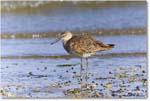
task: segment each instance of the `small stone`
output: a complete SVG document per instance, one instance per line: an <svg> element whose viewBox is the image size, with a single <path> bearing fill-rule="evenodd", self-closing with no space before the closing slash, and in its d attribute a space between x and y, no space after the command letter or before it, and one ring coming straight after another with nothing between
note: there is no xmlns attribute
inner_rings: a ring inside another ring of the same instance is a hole
<svg viewBox="0 0 150 101"><path fill-rule="evenodd" d="M120 89L116 91L119 93L122 93L123 91L124 90Z"/></svg>
<svg viewBox="0 0 150 101"><path fill-rule="evenodd" d="M76 74L76 72L72 72L75 74Z"/></svg>
<svg viewBox="0 0 150 101"><path fill-rule="evenodd" d="M117 94L112 93L112 96L115 96Z"/></svg>
<svg viewBox="0 0 150 101"><path fill-rule="evenodd" d="M0 88L0 93L4 93L6 91L2 88Z"/></svg>
<svg viewBox="0 0 150 101"><path fill-rule="evenodd" d="M125 97L120 95L119 98L123 98Z"/></svg>
<svg viewBox="0 0 150 101"><path fill-rule="evenodd" d="M107 94L106 97L107 98L111 98L111 95Z"/></svg>
<svg viewBox="0 0 150 101"><path fill-rule="evenodd" d="M130 92L129 91L128 96L132 96L134 95Z"/></svg>
<svg viewBox="0 0 150 101"><path fill-rule="evenodd" d="M136 77L132 77L128 80L131 82L133 82L137 81L137 78Z"/></svg>
<svg viewBox="0 0 150 101"><path fill-rule="evenodd" d="M98 92L94 92L96 93L91 97L99 98L97 97L102 97L104 95Z"/></svg>
<svg viewBox="0 0 150 101"><path fill-rule="evenodd" d="M47 70L47 67L44 67L45 70Z"/></svg>
<svg viewBox="0 0 150 101"><path fill-rule="evenodd" d="M145 69L144 71L143 69L142 73L146 73Z"/></svg>
<svg viewBox="0 0 150 101"><path fill-rule="evenodd" d="M140 87L138 86L137 85L136 90L140 90Z"/></svg>
<svg viewBox="0 0 150 101"><path fill-rule="evenodd" d="M9 93L5 95L8 97L15 97L11 94Z"/></svg>
<svg viewBox="0 0 150 101"><path fill-rule="evenodd" d="M74 98L83 98L81 97L83 96L79 95Z"/></svg>
<svg viewBox="0 0 150 101"><path fill-rule="evenodd" d="M90 88L91 90L95 90L96 89L96 85L91 85Z"/></svg>
<svg viewBox="0 0 150 101"><path fill-rule="evenodd" d="M78 78L82 76L75 74L74 74L75 75L71 78Z"/></svg>
<svg viewBox="0 0 150 101"><path fill-rule="evenodd" d="M27 73L31 76L33 75L32 72Z"/></svg>
<svg viewBox="0 0 150 101"><path fill-rule="evenodd" d="M111 83L107 83L106 86L107 89L112 89L112 84Z"/></svg>

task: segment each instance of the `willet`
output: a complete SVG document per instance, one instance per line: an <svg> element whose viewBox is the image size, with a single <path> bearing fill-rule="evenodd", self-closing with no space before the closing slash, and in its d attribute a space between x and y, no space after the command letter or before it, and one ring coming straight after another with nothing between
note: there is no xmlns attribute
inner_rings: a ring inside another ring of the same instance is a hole
<svg viewBox="0 0 150 101"><path fill-rule="evenodd" d="M86 78L85 76L86 82L86 86L88 86L88 57L90 57L90 56L95 54L96 52L101 51L109 50L113 48L114 48L115 45L113 44L105 44L102 42L96 40L90 37L82 36L76 36L71 33L72 32L67 31L65 32L64 32L58 35L59 39L52 43L50 44L53 44L59 41L59 40L63 40L63 45L66 51L71 54L78 56L81 58L80 72L81 88L82 86L82 73L83 67L82 62L82 58L85 58L86 60Z"/></svg>

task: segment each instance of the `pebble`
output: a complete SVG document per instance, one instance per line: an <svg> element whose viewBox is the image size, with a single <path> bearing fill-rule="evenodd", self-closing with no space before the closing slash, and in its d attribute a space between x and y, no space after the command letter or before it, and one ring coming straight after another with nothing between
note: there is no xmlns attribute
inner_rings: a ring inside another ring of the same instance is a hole
<svg viewBox="0 0 150 101"><path fill-rule="evenodd" d="M34 74L31 72L27 73L31 76Z"/></svg>
<svg viewBox="0 0 150 101"><path fill-rule="evenodd" d="M96 85L91 85L90 88L91 90L95 90L96 89Z"/></svg>
<svg viewBox="0 0 150 101"><path fill-rule="evenodd" d="M0 93L4 93L6 91L2 88L0 88Z"/></svg>
<svg viewBox="0 0 150 101"><path fill-rule="evenodd" d="M107 89L112 89L112 84L111 83L107 83L106 86Z"/></svg>
<svg viewBox="0 0 150 101"><path fill-rule="evenodd" d="M142 73L146 73L145 69L144 71L143 69Z"/></svg>
<svg viewBox="0 0 150 101"><path fill-rule="evenodd" d="M47 67L44 67L45 70L47 70Z"/></svg>
<svg viewBox="0 0 150 101"><path fill-rule="evenodd" d="M140 90L140 87L138 86L136 86L136 90Z"/></svg>
<svg viewBox="0 0 150 101"><path fill-rule="evenodd" d="M112 93L112 96L116 96L116 94Z"/></svg>
<svg viewBox="0 0 150 101"><path fill-rule="evenodd" d="M122 81L122 84L125 84L125 81Z"/></svg>
<svg viewBox="0 0 150 101"><path fill-rule="evenodd" d="M75 74L76 74L76 72L72 72Z"/></svg>

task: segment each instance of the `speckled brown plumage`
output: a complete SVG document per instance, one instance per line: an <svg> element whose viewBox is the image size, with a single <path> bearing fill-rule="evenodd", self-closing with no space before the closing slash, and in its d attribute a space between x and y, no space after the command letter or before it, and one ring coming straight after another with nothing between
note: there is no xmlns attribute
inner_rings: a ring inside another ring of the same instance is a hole
<svg viewBox="0 0 150 101"><path fill-rule="evenodd" d="M95 52L100 51L108 50L114 48L114 44L105 44L90 37L80 36L71 36L73 37L69 40L65 42L64 43L64 47L66 50L68 52L72 54L75 54L82 55L82 56L86 54L95 54Z"/></svg>

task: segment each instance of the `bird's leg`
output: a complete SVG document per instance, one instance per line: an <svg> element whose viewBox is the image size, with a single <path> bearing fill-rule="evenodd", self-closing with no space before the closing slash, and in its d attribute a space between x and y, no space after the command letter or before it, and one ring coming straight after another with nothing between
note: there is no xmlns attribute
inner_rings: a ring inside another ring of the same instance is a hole
<svg viewBox="0 0 150 101"><path fill-rule="evenodd" d="M86 58L86 87L88 87L88 58Z"/></svg>
<svg viewBox="0 0 150 101"><path fill-rule="evenodd" d="M80 69L80 77L81 89L82 87L82 71L83 67L82 62L82 58L81 56L81 60Z"/></svg>

